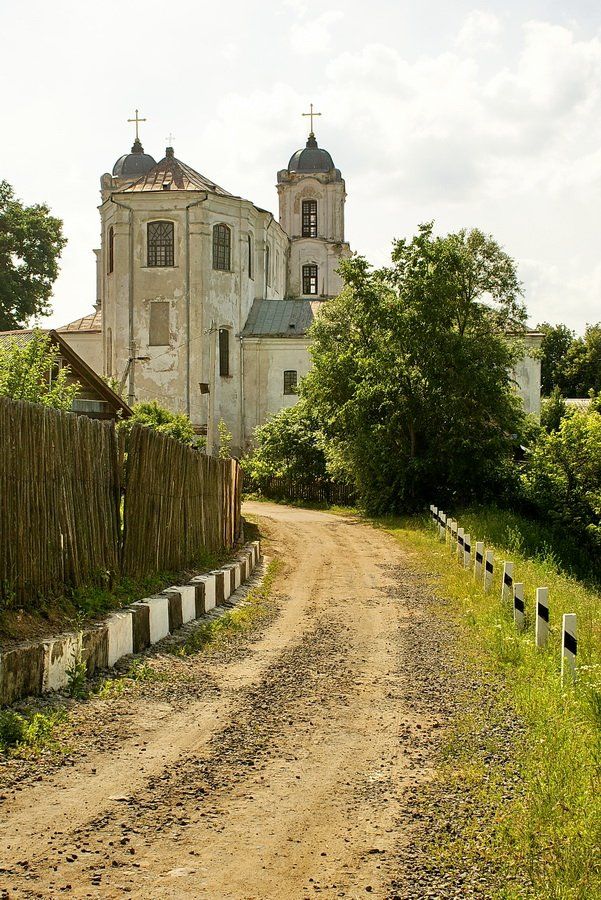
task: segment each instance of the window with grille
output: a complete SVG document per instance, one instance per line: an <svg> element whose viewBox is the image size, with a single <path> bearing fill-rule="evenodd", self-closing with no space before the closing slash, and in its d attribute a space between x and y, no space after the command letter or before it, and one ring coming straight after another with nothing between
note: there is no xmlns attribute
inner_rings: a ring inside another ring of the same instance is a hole
<svg viewBox="0 0 601 900"><path fill-rule="evenodd" d="M318 266L314 264L309 264L302 267L302 290L303 294L318 294Z"/></svg>
<svg viewBox="0 0 601 900"><path fill-rule="evenodd" d="M150 267L169 267L174 266L174 224L170 222L160 221L148 223L147 230L147 265Z"/></svg>
<svg viewBox="0 0 601 900"><path fill-rule="evenodd" d="M302 203L302 237L317 237L317 200L304 200Z"/></svg>
<svg viewBox="0 0 601 900"><path fill-rule="evenodd" d="M248 276L251 280L253 277L253 249L252 236L249 234L247 239L248 243Z"/></svg>
<svg viewBox="0 0 601 900"><path fill-rule="evenodd" d="M225 328L221 328L219 331L219 372L220 376L230 376L229 359L229 330Z"/></svg>
<svg viewBox="0 0 601 900"><path fill-rule="evenodd" d="M265 256L266 278L266 285L269 286L271 285L271 271L270 248L268 244L266 247Z"/></svg>
<svg viewBox="0 0 601 900"><path fill-rule="evenodd" d="M213 226L213 269L224 271L229 271L231 267L231 233L229 227L223 224Z"/></svg>
<svg viewBox="0 0 601 900"><path fill-rule="evenodd" d="M110 226L108 230L108 256L107 273L110 274L113 272L114 266L114 231L113 226Z"/></svg>
<svg viewBox="0 0 601 900"><path fill-rule="evenodd" d="M284 395L289 395L297 393L297 385L298 379L296 370L284 370L284 389L283 391Z"/></svg>

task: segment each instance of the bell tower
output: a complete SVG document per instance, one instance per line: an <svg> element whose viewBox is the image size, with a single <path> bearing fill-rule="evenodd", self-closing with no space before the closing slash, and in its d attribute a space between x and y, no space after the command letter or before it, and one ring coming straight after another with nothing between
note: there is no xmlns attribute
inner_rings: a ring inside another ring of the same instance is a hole
<svg viewBox="0 0 601 900"><path fill-rule="evenodd" d="M336 296L342 287L342 281L336 271L341 257L350 256L350 248L344 238L344 207L346 196L345 183L329 152L318 145L313 128L313 118L322 114L315 113L311 103L311 112L302 115L311 116L311 130L305 147L296 151L290 159L287 168L278 172L277 179L280 224L291 240L288 277L288 295L294 297L325 299Z"/></svg>

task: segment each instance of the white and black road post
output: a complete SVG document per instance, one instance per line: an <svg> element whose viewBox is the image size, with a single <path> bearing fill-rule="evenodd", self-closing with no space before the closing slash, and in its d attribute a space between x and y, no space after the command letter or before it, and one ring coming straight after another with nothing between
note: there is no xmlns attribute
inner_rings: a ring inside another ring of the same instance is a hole
<svg viewBox="0 0 601 900"><path fill-rule="evenodd" d="M502 589L501 594L501 602L513 598L513 574L514 566L513 562L509 562L505 561L503 564Z"/></svg>
<svg viewBox="0 0 601 900"><path fill-rule="evenodd" d="M548 588L541 587L536 589L536 601L535 608L536 612L535 623L535 643L536 647L541 648L545 647L548 641L549 629L549 611Z"/></svg>
<svg viewBox="0 0 601 900"><path fill-rule="evenodd" d="M576 675L577 637L577 616L573 613L568 614L564 614L562 618L562 644L561 677L562 685L569 679L573 680Z"/></svg>
<svg viewBox="0 0 601 900"><path fill-rule="evenodd" d="M464 543L464 530L462 527L458 527L457 532L457 548L456 546L457 559L462 562L463 561Z"/></svg>
<svg viewBox="0 0 601 900"><path fill-rule="evenodd" d="M446 518L445 537L445 543L451 542L451 533L452 519L449 517Z"/></svg>
<svg viewBox="0 0 601 900"><path fill-rule="evenodd" d="M480 541L476 542L475 553L474 576L475 580L478 581L482 579L483 566L484 560L484 543Z"/></svg>
<svg viewBox="0 0 601 900"><path fill-rule="evenodd" d="M494 566L494 556L493 551L487 550L485 553L484 580L484 589L486 593L491 590L493 584Z"/></svg>
<svg viewBox="0 0 601 900"><path fill-rule="evenodd" d="M444 512L439 512L439 536L440 540L444 541L446 532L446 516Z"/></svg>
<svg viewBox="0 0 601 900"><path fill-rule="evenodd" d="M458 528L456 520L452 520L451 525L451 530L450 551L452 555L457 553L457 529Z"/></svg>
<svg viewBox="0 0 601 900"><path fill-rule="evenodd" d="M468 534L464 534L464 553L463 564L465 569L471 569L471 536Z"/></svg>
<svg viewBox="0 0 601 900"><path fill-rule="evenodd" d="M513 607L514 623L518 631L524 630L525 618L524 583L513 583Z"/></svg>

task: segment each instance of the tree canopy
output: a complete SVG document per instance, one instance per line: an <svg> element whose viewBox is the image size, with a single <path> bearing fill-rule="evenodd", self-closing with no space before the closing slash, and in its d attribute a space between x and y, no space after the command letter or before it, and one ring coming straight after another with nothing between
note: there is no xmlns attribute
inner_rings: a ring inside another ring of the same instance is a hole
<svg viewBox="0 0 601 900"><path fill-rule="evenodd" d="M32 317L48 315L50 311L49 304L53 285L58 273L58 261L66 241L62 232L62 221L51 215L48 206L44 204L25 205L15 197L12 187L5 181L0 181L0 330L11 330L24 327Z"/></svg>
<svg viewBox="0 0 601 900"><path fill-rule="evenodd" d="M324 453L320 443L320 434L317 422L304 401L300 400L293 406L282 409L264 424L255 429L254 438L254 449L244 461L244 469L253 484L260 489L271 477L287 477L293 480L317 479L326 477L326 463Z"/></svg>
<svg viewBox="0 0 601 900"><path fill-rule="evenodd" d="M191 420L184 414L177 414L160 405L157 401L139 402L132 407L133 415L128 419L123 420L120 427L127 432L136 424L153 429L186 445L195 446L202 444L202 439L197 438Z"/></svg>
<svg viewBox="0 0 601 900"><path fill-rule="evenodd" d="M327 455L351 474L366 507L377 511L414 508L432 496L468 497L475 488L494 490L505 475L523 416L520 403L508 375L520 352L519 341L507 338L508 330L519 334L526 316L515 264L493 239L476 230L435 237L432 223L422 225L414 239L394 242L391 267L376 272L362 256L342 261L340 269L345 285L339 297L328 302L311 329L313 366L300 389L330 448Z"/></svg>
<svg viewBox="0 0 601 900"><path fill-rule="evenodd" d="M601 389L601 323L587 325L584 336L576 337L575 333L562 323L554 326L547 323L538 324L538 328L544 335L541 346L541 390L544 395L550 396L554 389L558 389L564 397L585 398L592 392L597 394Z"/></svg>
<svg viewBox="0 0 601 900"><path fill-rule="evenodd" d="M40 331L34 332L29 340L22 342L12 340L0 345L0 396L36 403L69 411L79 388L79 384L70 380L70 371L68 367L60 365L60 352L48 335Z"/></svg>

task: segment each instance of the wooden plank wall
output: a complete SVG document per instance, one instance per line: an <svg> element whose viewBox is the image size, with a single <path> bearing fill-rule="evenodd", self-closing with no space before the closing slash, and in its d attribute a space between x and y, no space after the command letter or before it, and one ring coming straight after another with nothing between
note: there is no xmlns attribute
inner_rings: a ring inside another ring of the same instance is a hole
<svg viewBox="0 0 601 900"><path fill-rule="evenodd" d="M110 582L119 569L119 481L116 435L114 425L36 405L0 398L0 606L23 606L36 599L63 595L66 586L74 588L87 584Z"/></svg>
<svg viewBox="0 0 601 900"><path fill-rule="evenodd" d="M241 479L238 461L215 459L142 426L134 426L126 442L112 424L40 406L0 398L0 608L31 606L84 585L109 584L119 573L139 577L152 573L178 570L194 564L203 549L214 550L232 547L241 536ZM120 506L124 490L123 529Z"/></svg>

